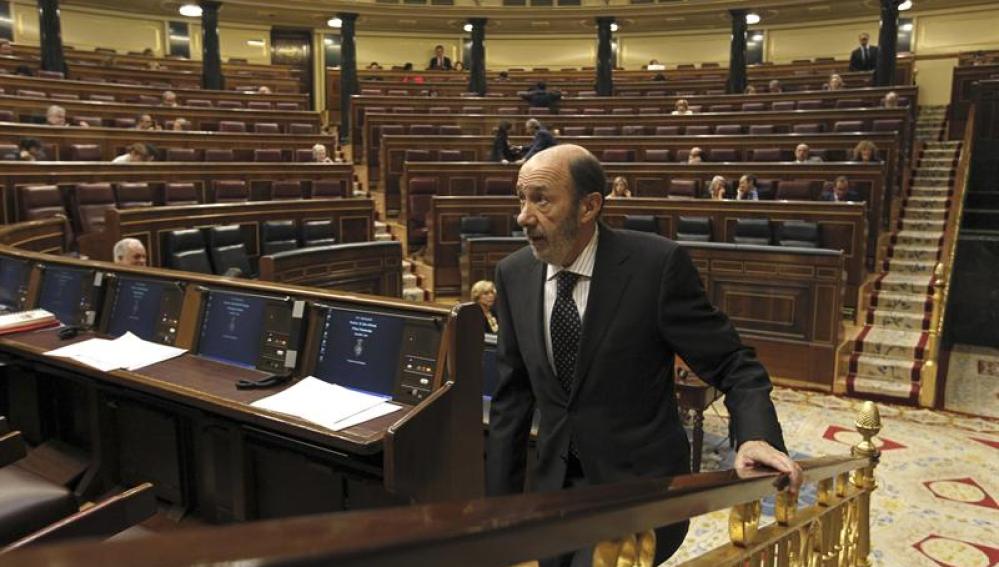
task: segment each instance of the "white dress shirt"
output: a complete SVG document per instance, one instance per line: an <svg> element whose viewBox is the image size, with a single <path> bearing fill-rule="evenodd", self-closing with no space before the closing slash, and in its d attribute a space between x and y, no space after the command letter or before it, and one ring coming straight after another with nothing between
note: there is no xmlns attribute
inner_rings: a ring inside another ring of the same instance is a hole
<svg viewBox="0 0 999 567"><path fill-rule="evenodd" d="M597 225L589 242L572 264L565 267L548 264L544 289L544 332L547 357L551 368L555 371L550 328L551 318L557 295L557 274L564 270L580 275L571 294L576 305L582 322L585 314L595 261L599 229Z"/></svg>

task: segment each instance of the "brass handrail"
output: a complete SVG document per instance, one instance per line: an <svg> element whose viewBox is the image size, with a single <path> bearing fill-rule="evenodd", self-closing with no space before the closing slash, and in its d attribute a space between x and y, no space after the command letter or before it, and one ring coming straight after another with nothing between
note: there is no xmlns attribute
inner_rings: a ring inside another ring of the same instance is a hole
<svg viewBox="0 0 999 567"><path fill-rule="evenodd" d="M933 304L930 321L925 362L922 369L919 396L920 405L926 407L935 407L938 401L938 386L940 378L946 370L939 367L940 357L940 345L950 288L949 276L952 271L959 236L965 198L970 180L970 165L974 146L975 105L972 103L965 128L954 186L953 204L948 214L943 236L942 251L939 262L935 265L933 277Z"/></svg>

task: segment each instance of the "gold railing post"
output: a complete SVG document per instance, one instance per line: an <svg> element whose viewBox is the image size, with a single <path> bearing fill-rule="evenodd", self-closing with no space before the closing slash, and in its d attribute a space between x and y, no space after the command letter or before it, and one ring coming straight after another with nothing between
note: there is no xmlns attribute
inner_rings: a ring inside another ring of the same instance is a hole
<svg viewBox="0 0 999 567"><path fill-rule="evenodd" d="M760 500L753 501L737 505L731 509L729 521L729 534L732 543L739 547L746 547L753 543L757 533L762 510L762 505Z"/></svg>
<svg viewBox="0 0 999 567"><path fill-rule="evenodd" d="M870 557L871 544L870 531L870 515L871 496L877 485L874 476L874 472L880 452L871 439L881 431L881 418L877 407L872 401L865 401L862 405L855 422L856 429L864 439L850 450L854 456L870 458L872 464L854 472L852 480L854 486L861 490L858 500L857 520L857 545L855 561L855 567L870 567L872 563Z"/></svg>

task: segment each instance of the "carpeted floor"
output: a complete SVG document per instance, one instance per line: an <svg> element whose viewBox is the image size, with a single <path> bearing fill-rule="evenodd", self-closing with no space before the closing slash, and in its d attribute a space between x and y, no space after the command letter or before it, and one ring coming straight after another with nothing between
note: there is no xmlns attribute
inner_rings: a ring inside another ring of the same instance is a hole
<svg viewBox="0 0 999 567"><path fill-rule="evenodd" d="M876 474L879 485L873 500L872 536L874 565L882 567L994 567L999 563L999 420L881 404L883 427L878 443L884 453ZM845 455L860 438L853 426L858 400L777 388L774 397L787 443L796 459L824 455ZM727 510L696 518L684 546L666 565L675 565L727 542ZM728 428L724 407L719 401L706 415L705 470L730 465L732 454L723 438ZM806 487L799 500L806 506L814 502L814 487ZM764 523L772 523L772 503L764 503Z"/></svg>
<svg viewBox="0 0 999 567"><path fill-rule="evenodd" d="M970 414L999 418L999 348L991 348L963 345L956 345L950 356L945 398L945 407L950 410Z"/></svg>

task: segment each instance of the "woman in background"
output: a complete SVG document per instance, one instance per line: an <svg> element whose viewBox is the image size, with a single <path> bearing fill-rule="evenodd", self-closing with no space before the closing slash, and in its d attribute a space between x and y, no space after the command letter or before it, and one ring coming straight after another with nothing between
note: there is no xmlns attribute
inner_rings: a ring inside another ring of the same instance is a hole
<svg viewBox="0 0 999 567"><path fill-rule="evenodd" d="M607 195L607 199L628 198L633 197L629 187L627 179L621 176L618 176L613 179L611 192Z"/></svg>
<svg viewBox="0 0 999 567"><path fill-rule="evenodd" d="M722 176L716 174L711 181L708 190L709 198L712 200L725 200L725 196L727 189L727 180Z"/></svg>
<svg viewBox="0 0 999 567"><path fill-rule="evenodd" d="M499 122L495 130L494 138L489 160L504 163L516 162L520 157L520 153L510 145L508 139L510 129L513 125L508 121L504 120Z"/></svg>
<svg viewBox="0 0 999 567"><path fill-rule="evenodd" d="M493 282L486 280L480 280L473 285L470 292L472 301L479 305L483 312L485 319L485 332L494 334L498 332L498 322L492 311L496 298L496 288Z"/></svg>

